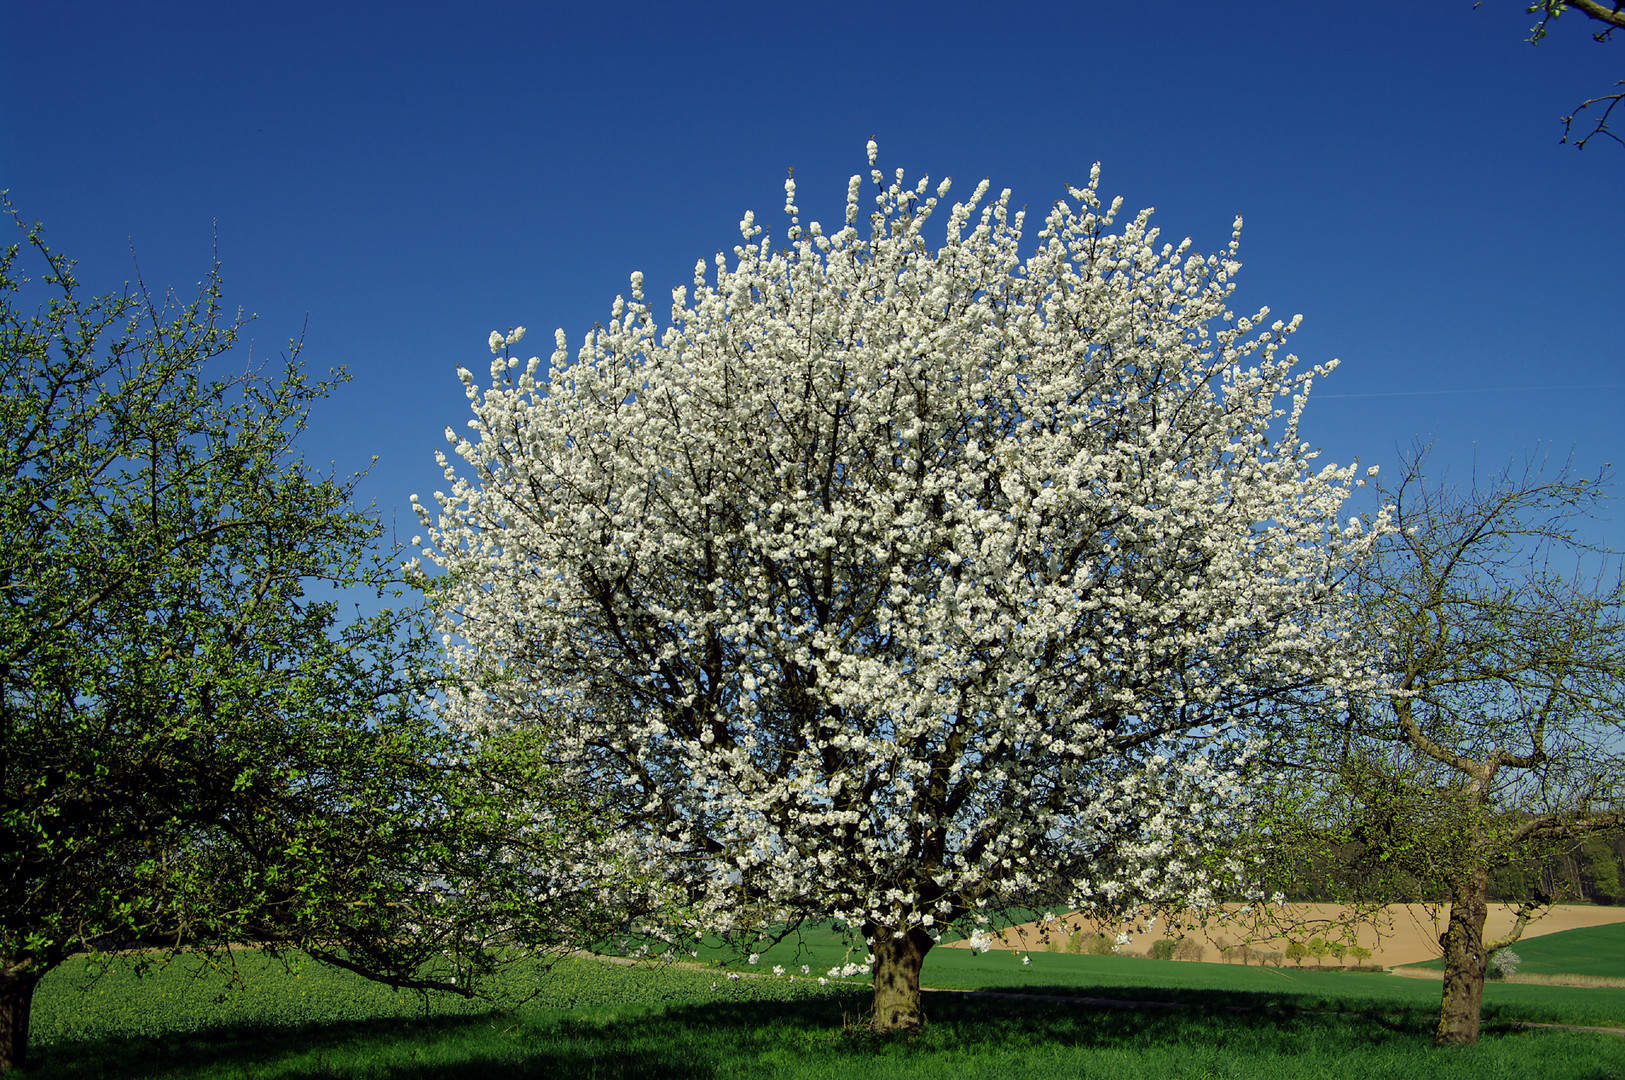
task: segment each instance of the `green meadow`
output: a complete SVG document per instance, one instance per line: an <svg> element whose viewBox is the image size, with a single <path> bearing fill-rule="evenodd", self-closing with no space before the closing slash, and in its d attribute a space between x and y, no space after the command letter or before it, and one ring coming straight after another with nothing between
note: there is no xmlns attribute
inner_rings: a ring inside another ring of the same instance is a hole
<svg viewBox="0 0 1625 1080"><path fill-rule="evenodd" d="M1544 975L1577 975L1625 979L1625 922L1601 926L1573 929L1518 941L1511 948L1521 958L1517 970L1521 974ZM1406 966L1437 970L1442 968L1442 961L1434 960Z"/></svg>
<svg viewBox="0 0 1625 1080"><path fill-rule="evenodd" d="M142 977L121 962L98 974L79 960L51 974L35 997L32 1077L181 1078L411 1077L454 1078L1000 1077L1203 1078L1527 1077L1533 1080L1625 1080L1625 1036L1525 1027L1526 1022L1625 1027L1625 989L1492 984L1486 988L1484 1036L1475 1048L1434 1048L1429 1041L1440 991L1437 982L1384 975L1036 953L1024 965L1015 953L936 949L926 959L929 1027L916 1037L877 1038L861 1027L869 992L860 980L817 982L819 971L840 962L844 950L829 933L810 932L765 951L756 963L717 965L712 942L698 964L629 964L574 957L544 969L515 967L500 988L506 1006L395 991L313 963L291 969L252 951L238 956L240 986L195 958L181 958ZM1082 1003L1080 997L1149 1003L1135 1009ZM952 990L989 990L1029 997L977 996Z"/></svg>

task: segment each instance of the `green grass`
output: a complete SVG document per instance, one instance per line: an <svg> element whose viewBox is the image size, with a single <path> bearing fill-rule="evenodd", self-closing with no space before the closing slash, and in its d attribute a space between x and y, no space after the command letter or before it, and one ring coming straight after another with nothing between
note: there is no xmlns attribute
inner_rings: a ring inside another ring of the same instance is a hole
<svg viewBox="0 0 1625 1080"><path fill-rule="evenodd" d="M1436 1017L1442 987L1437 982L1379 974L1056 954L1033 954L1027 967L999 952L977 957L957 949L928 955L921 981L946 988L1002 990L1174 1002L1249 1009L1282 1009L1375 1012L1416 1009ZM1535 1022L1625 1027L1625 989L1496 983L1486 986L1483 1015L1487 1023Z"/></svg>
<svg viewBox="0 0 1625 1080"><path fill-rule="evenodd" d="M236 992L194 960L181 960L143 980L119 967L92 981L79 963L53 973L36 995L34 1061L23 1077L183 1080L316 1077L432 1078L490 1077L629 1078L836 1077L875 1078L995 1077L1208 1078L1527 1078L1531 1080L1625 1080L1625 1037L1518 1029L1511 1020L1625 1021L1625 990L1499 985L1488 987L1485 1034L1476 1048L1441 1050L1430 1046L1438 984L1383 976L1036 953L1025 967L1012 954L936 950L927 958L926 983L1185 1002L1188 1009L1104 1010L1069 1003L930 995L928 1027L918 1038L878 1039L857 1027L869 999L862 986L757 978L729 979L725 971L564 961L546 975L517 971L507 992L536 994L529 1004L503 1013L454 999L432 998L426 1017L422 995L395 992L313 964L292 973L253 953L242 957L244 989ZM810 941L810 950L832 949L832 941Z"/></svg>
<svg viewBox="0 0 1625 1080"><path fill-rule="evenodd" d="M1527 974L1578 975L1625 978L1625 922L1600 926L1574 929L1522 940L1511 946L1521 959L1517 972ZM1433 960L1405 966L1441 970L1442 960Z"/></svg>
<svg viewBox="0 0 1625 1080"><path fill-rule="evenodd" d="M491 1004L449 995L399 991L311 961L291 967L252 950L237 953L238 982L195 957L182 957L142 977L131 964L115 961L104 973L77 959L52 972L35 991L32 1043L56 1044L131 1037L152 1040L225 1029L264 1034L314 1025L364 1023L382 1019L436 1022L494 1015ZM806 980L731 978L723 971L708 972L663 965L625 965L569 957L544 970L537 966L511 967L495 990L509 1012L611 1008L630 1002L644 1005L701 1000L741 1002L802 998L811 993L830 993Z"/></svg>
<svg viewBox="0 0 1625 1080"><path fill-rule="evenodd" d="M1025 990L1038 993L1194 1003L1221 1002L1238 1007L1320 1009L1438 1008L1441 989L1437 983L1388 975L1303 968L1173 961L1058 953L993 951L983 954L963 949L937 948L928 953L921 977L924 986L964 990ZM1494 983L1486 986L1484 1017L1491 1019L1625 1027L1625 989L1560 987ZM757 965L748 965L713 943L699 950L700 959L725 963L730 970L767 972L776 964L799 976L802 963L816 976L846 959L845 945L825 926L810 926L794 938L761 952Z"/></svg>

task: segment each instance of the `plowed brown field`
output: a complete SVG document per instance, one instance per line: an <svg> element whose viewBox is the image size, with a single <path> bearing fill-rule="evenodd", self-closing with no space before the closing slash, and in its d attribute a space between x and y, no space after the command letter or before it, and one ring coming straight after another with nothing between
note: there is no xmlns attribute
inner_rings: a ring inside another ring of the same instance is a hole
<svg viewBox="0 0 1625 1080"><path fill-rule="evenodd" d="M1332 904L1287 904L1283 908L1267 907L1261 915L1228 908L1222 914L1210 912L1205 925L1187 915L1188 928L1172 930L1164 919L1146 931L1142 925L1122 951L1144 954L1157 938L1190 936L1207 946L1206 961L1220 961L1219 949L1242 943L1266 952L1283 951L1291 940L1307 941L1315 936L1357 944L1372 951L1371 959L1347 962L1391 967L1440 957L1441 951L1438 939L1448 920L1448 907L1416 904L1392 905L1359 916L1352 909ZM995 948L1044 951L1052 939L1064 942L1073 929L1116 935L1119 930L1136 930L1135 922L1103 924L1076 914L1059 918L1048 936L1038 923L1025 923L1008 929L995 940ZM1625 906L1555 905L1525 927L1523 939L1575 928L1625 922ZM1491 904L1485 937L1493 939L1508 932L1514 924L1515 905ZM1329 956L1322 962L1333 966L1339 961ZM962 941L948 947L965 947Z"/></svg>

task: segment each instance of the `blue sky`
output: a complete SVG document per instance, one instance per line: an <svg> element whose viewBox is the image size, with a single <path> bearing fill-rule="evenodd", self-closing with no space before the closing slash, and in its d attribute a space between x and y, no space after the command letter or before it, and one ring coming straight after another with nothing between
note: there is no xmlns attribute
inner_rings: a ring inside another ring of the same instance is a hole
<svg viewBox="0 0 1625 1080"><path fill-rule="evenodd" d="M0 186L99 291L133 278L132 245L147 284L191 289L208 267L216 233L229 301L260 315L250 330L257 353L272 354L303 329L311 368L346 365L354 380L314 414L305 448L310 461L351 472L380 457L360 491L411 535L407 495L446 486L432 458L445 428L469 417L454 368L487 369L486 334L523 323L544 356L557 326L576 344L640 269L654 297L690 279L695 260L732 247L746 208L781 231L782 179L794 167L803 217L838 221L848 175L865 170L864 142L877 139L883 168L954 177L963 196L984 176L1038 212L1102 162L1102 194L1156 209L1165 236L1220 247L1237 212L1245 216L1238 309L1305 315L1291 348L1307 362L1344 361L1311 399L1304 432L1331 460L1389 464L1414 437L1432 438L1456 477L1548 449L1588 470L1625 459L1625 147L1599 140L1583 151L1559 145L1560 117L1625 76L1625 41L1597 45L1577 12L1533 48L1522 0L1300 3L826 4L252 3L2 0L0 29Z"/></svg>

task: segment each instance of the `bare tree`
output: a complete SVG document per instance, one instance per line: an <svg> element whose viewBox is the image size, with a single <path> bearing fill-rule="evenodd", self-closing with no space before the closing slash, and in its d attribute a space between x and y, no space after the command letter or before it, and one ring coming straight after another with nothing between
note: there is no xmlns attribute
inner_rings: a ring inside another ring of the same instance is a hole
<svg viewBox="0 0 1625 1080"><path fill-rule="evenodd" d="M1350 713L1340 738L1327 741L1350 812L1342 821L1348 837L1450 906L1448 929L1441 936L1446 971L1437 1043L1476 1042L1485 975L1492 953L1511 944L1552 897L1538 893L1521 904L1511 933L1486 942L1487 888L1492 870L1540 850L1621 825L1622 725L1625 720L1625 595L1614 556L1591 542L1587 532L1605 492L1605 474L1583 479L1568 462L1554 470L1535 460L1459 490L1427 479L1420 450L1406 461L1397 485L1382 489L1396 524L1362 574L1361 593L1390 681L1389 697Z"/></svg>

